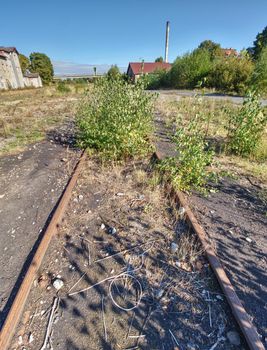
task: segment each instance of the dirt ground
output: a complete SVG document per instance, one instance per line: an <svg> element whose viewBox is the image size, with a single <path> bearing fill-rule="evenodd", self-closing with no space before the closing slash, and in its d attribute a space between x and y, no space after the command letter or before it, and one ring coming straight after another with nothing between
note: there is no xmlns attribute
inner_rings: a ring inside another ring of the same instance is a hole
<svg viewBox="0 0 267 350"><path fill-rule="evenodd" d="M251 320L256 327L267 349L267 280L266 276L267 266L267 209L266 202L262 201L259 188L251 184L247 179L241 178L238 180L224 178L217 184L213 186L218 192L210 194L207 198L196 194L189 198L191 206L200 222L208 234L216 244L217 253L222 261L230 279L236 289L238 295L245 306L246 310L251 317Z"/></svg>
<svg viewBox="0 0 267 350"><path fill-rule="evenodd" d="M57 202L68 180L74 166L78 158L78 152L63 144L64 131L49 134L50 140L35 144L27 147L25 151L11 156L5 156L0 158L0 219L1 223L0 232L0 267L1 271L0 282L0 323L1 325L13 299L14 294L24 274L32 255L32 251L42 235L49 216Z"/></svg>
<svg viewBox="0 0 267 350"><path fill-rule="evenodd" d="M267 266L267 216L266 185L262 183L258 179L248 175L243 169L238 168L238 164L227 163L223 165L226 170L234 173L236 178L221 177L218 184L210 184L212 190L208 197L195 193L187 198L200 223L213 241L218 255L223 263L228 276L234 286L239 297L243 303L267 350L267 280L266 276ZM164 156L173 156L175 152L169 136L173 132L164 124L164 117L158 113L155 120L156 126L156 149Z"/></svg>
<svg viewBox="0 0 267 350"><path fill-rule="evenodd" d="M229 343L226 334L230 331L238 331L228 306L207 263L194 237L181 217L181 213L165 195L151 172L151 164L135 162L130 163L126 166L113 166L106 168L89 159L73 193L66 217L58 236L53 239L29 297L21 323L13 340L12 349L38 349L42 347L48 329L48 347L55 349L73 350L92 349L174 349L209 349L217 342L216 349L245 349L244 345L235 346ZM64 285L57 291L55 286L62 281ZM52 328L47 328L51 319ZM55 305L55 315L51 311Z"/></svg>

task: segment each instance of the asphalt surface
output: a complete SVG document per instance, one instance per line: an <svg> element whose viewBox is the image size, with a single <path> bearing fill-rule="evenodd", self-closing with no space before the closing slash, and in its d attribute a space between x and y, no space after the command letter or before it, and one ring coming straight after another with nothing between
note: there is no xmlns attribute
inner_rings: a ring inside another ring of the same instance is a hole
<svg viewBox="0 0 267 350"><path fill-rule="evenodd" d="M209 93L201 94L191 90L156 90L162 95L169 95L173 98L177 100L178 100L182 97L192 97L197 95L198 96L202 96L208 99L224 101L229 101L236 104L242 104L244 100L244 97L238 96L233 96L224 94L214 93ZM262 104L263 106L267 106L267 101L266 99L262 99Z"/></svg>

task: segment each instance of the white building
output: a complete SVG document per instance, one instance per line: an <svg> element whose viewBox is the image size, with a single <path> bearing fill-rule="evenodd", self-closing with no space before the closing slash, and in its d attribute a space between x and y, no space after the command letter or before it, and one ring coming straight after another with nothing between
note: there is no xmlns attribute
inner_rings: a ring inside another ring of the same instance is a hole
<svg viewBox="0 0 267 350"><path fill-rule="evenodd" d="M38 73L26 73L23 77L22 71L20 66L18 52L15 47L0 47L0 89L14 89L28 87L30 86L35 87L42 87L42 82L40 77Z"/></svg>

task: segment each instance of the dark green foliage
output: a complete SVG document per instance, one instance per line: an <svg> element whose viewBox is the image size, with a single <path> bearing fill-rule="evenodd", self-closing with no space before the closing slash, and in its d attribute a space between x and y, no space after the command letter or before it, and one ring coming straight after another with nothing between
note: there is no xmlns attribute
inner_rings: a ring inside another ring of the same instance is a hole
<svg viewBox="0 0 267 350"><path fill-rule="evenodd" d="M199 46L198 47L199 49L203 49L207 50L210 54L210 56L212 60L216 58L217 57L222 56L222 50L220 44L214 42L210 40L206 40L202 42L201 42Z"/></svg>
<svg viewBox="0 0 267 350"><path fill-rule="evenodd" d="M107 77L110 79L115 79L121 76L120 70L119 69L117 65L112 65L110 69L109 69L107 73Z"/></svg>
<svg viewBox="0 0 267 350"><path fill-rule="evenodd" d="M195 88L209 73L211 69L212 64L209 51L205 49L195 49L192 53L188 53L176 59L169 74L170 76L170 83L172 87L177 88Z"/></svg>
<svg viewBox="0 0 267 350"><path fill-rule="evenodd" d="M158 89L162 88L167 87L170 85L169 82L169 76L165 69L160 69L153 72L153 73L146 76L145 77L145 78L147 89Z"/></svg>
<svg viewBox="0 0 267 350"><path fill-rule="evenodd" d="M259 58L262 51L266 46L267 48L267 25L263 30L262 32L258 33L255 40L253 44L254 44L253 47L248 48L248 51L255 60L256 60Z"/></svg>
<svg viewBox="0 0 267 350"><path fill-rule="evenodd" d="M22 54L19 54L19 60L21 69L23 74L25 74L26 70L29 69L30 65L30 61L29 58Z"/></svg>
<svg viewBox="0 0 267 350"><path fill-rule="evenodd" d="M257 61L256 62L254 71L252 77L252 86L257 89L260 93L267 93L267 47L265 47L262 51Z"/></svg>
<svg viewBox="0 0 267 350"><path fill-rule="evenodd" d="M43 84L49 84L53 79L53 77L54 73L52 64L50 59L46 54L40 53L34 52L36 53L31 53L30 58L30 63L31 61L30 67L30 71L33 72L39 73L42 80Z"/></svg>
<svg viewBox="0 0 267 350"><path fill-rule="evenodd" d="M254 152L255 152L260 142L267 123L267 115L261 106L260 99L256 92L250 92L247 98L244 102L242 107L235 113L232 111L228 112L229 123L227 127L228 135L228 151L235 154L243 156L248 156Z"/></svg>
<svg viewBox="0 0 267 350"><path fill-rule="evenodd" d="M226 92L236 92L241 93L245 92L249 84L253 70L254 66L252 60L245 53L243 56L239 57L234 56L217 58L214 63L212 67L211 71L208 77L207 84L208 86L213 87Z"/></svg>
<svg viewBox="0 0 267 350"><path fill-rule="evenodd" d="M163 61L163 57L161 56L157 58L156 57L155 62L161 62L162 64Z"/></svg>
<svg viewBox="0 0 267 350"><path fill-rule="evenodd" d="M153 111L153 104L154 96L145 92L144 87L144 83L142 79L135 84L131 84L119 78L115 79L101 78L95 82L93 87L82 102L78 111L77 122L79 133L80 146L96 150L105 159L110 159L119 160L134 156L140 156L146 154L150 149L150 145L149 138L152 131Z"/></svg>

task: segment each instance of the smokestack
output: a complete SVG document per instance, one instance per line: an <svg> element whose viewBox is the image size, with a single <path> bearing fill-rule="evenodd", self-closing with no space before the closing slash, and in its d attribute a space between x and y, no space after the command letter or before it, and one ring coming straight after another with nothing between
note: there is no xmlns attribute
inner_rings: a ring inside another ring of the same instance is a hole
<svg viewBox="0 0 267 350"><path fill-rule="evenodd" d="M164 60L167 64L168 60L168 56L169 42L169 29L170 23L171 22L167 21L166 26L166 35L165 50L165 60Z"/></svg>

